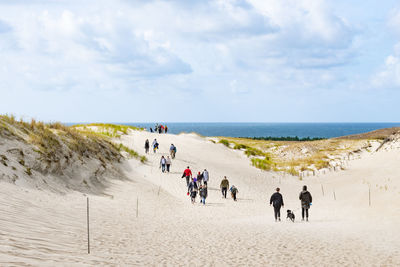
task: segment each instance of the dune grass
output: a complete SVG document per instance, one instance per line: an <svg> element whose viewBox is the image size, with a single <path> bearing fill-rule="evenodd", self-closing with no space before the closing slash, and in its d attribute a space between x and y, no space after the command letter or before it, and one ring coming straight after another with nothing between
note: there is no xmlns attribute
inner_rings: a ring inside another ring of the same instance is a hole
<svg viewBox="0 0 400 267"><path fill-rule="evenodd" d="M61 160L70 158L72 153L76 153L81 157L93 158L98 159L102 162L111 161L119 161L123 157L120 153L121 149L117 148L115 144L110 139L111 136L89 130L89 128L69 127L59 122L51 123L44 123L33 119L29 122L17 121L13 115L0 115L0 136L7 138L17 138L29 144L36 146L35 151L41 155L42 159L51 162L57 162ZM140 129L132 126L128 126L107 124L94 124L114 129L118 132L128 133L128 129ZM147 160L145 156L141 156L136 152L127 148L122 148L123 151L143 162ZM22 158L21 165L25 164Z"/></svg>
<svg viewBox="0 0 400 267"><path fill-rule="evenodd" d="M99 128L94 132L113 138L118 138L122 135L127 135L129 130L141 131L145 129L144 128L134 127L136 126L123 125L104 123L92 123L90 124L82 124L74 125L71 127L76 128L82 130L91 130L90 127L95 127Z"/></svg>
<svg viewBox="0 0 400 267"><path fill-rule="evenodd" d="M115 144L115 146L119 152L123 151L127 152L130 156L131 157L135 158L139 160L143 163L147 162L147 160L148 160L146 156L141 155L132 149L128 148L130 147L125 146L121 143L119 144Z"/></svg>
<svg viewBox="0 0 400 267"><path fill-rule="evenodd" d="M230 145L229 141L225 139L221 139L221 141L220 139L218 143L220 143L226 146L226 147L230 147Z"/></svg>
<svg viewBox="0 0 400 267"><path fill-rule="evenodd" d="M366 146L366 140L330 139L324 139L293 141L275 141L264 138L268 140L249 138L237 138L225 137L218 142L230 146L226 144L233 144L233 149L242 150L250 159L253 166L260 169L270 171L282 171L292 175L298 176L300 172L305 171L319 170L325 168L329 168L331 160L342 155L359 149Z"/></svg>

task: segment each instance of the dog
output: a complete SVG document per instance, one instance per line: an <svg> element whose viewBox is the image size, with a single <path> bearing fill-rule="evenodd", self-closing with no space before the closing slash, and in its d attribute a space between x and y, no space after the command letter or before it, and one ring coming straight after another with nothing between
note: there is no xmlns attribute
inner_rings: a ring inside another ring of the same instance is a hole
<svg viewBox="0 0 400 267"><path fill-rule="evenodd" d="M295 220L295 215L291 210L287 210L287 219L290 219L293 223Z"/></svg>

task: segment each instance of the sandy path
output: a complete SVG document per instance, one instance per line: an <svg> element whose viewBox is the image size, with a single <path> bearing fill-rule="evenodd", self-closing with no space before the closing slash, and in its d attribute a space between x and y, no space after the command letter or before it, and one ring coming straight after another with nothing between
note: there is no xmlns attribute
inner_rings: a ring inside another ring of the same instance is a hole
<svg viewBox="0 0 400 267"><path fill-rule="evenodd" d="M397 229L400 221L400 185L398 175L400 154L398 150L377 153L351 163L347 171L330 173L321 177L308 177L304 182L292 177L280 177L275 174L262 172L251 167L247 158L240 153L212 143L196 136L158 135L138 132L133 135L123 137L122 141L142 153L145 138L158 138L162 149L155 155L149 155L149 162L145 165L130 159L127 172L132 181L116 181L106 192L114 197L90 196L91 212L92 254L86 255L86 198L82 194L74 193L62 195L0 183L0 265L72 266L115 265L125 266L162 265L193 265L219 266L226 265L287 266L314 265L331 266L335 265L358 266L398 266L400 262L400 235ZM297 220L300 216L298 196L301 186L306 183L314 197L310 223L274 222L272 209L266 203L276 186L281 186L287 208L296 210ZM192 205L186 195L185 180L180 178L183 170L188 165L195 171L207 168L211 175L209 196L207 206ZM220 179L225 174L239 189L239 201L235 203L230 199L222 199L218 190ZM179 148L170 174L162 174L158 166L161 153L167 154L171 141ZM372 193L372 207L368 207L368 183ZM139 198L139 217L136 219L136 202ZM332 199L334 189L337 200ZM322 196L321 183L325 192Z"/></svg>

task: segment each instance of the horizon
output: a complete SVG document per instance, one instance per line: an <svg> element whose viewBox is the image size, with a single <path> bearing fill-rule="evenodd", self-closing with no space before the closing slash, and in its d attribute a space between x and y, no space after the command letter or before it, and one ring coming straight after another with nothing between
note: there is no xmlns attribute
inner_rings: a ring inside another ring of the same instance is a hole
<svg viewBox="0 0 400 267"><path fill-rule="evenodd" d="M363 122L282 122L284 121L278 122L259 122L255 121L255 122L251 121L229 122L211 122L213 121L208 122L202 121L204 122L172 122L174 121L168 122L158 122L154 121L146 122L107 122L96 121L92 122L62 122L60 123L67 124L86 124L95 123L116 124L130 124L141 123L148 124L152 123L157 124L165 124L169 123L180 124L185 124L189 123L198 124L207 124L205 123L212 124L285 124L283 123L290 124L400 124L400 122L383 122L385 121L379 122L367 122L369 121Z"/></svg>
<svg viewBox="0 0 400 267"><path fill-rule="evenodd" d="M135 1L116 0L111 4L106 0L90 1L7 0L0 3L0 55L3 65L0 75L0 114L10 113L25 119L34 118L41 121L86 122L132 121L209 122L291 122L296 123L381 122L396 121L400 116L397 101L400 97L400 4L397 0L375 1L291 0L282 1L266 0L194 1L165 0Z"/></svg>

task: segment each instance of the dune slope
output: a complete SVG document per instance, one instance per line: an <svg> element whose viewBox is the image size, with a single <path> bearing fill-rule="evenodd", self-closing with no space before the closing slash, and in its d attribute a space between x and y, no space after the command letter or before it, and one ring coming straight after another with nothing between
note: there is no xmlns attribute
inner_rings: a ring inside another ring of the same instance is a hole
<svg viewBox="0 0 400 267"><path fill-rule="evenodd" d="M400 262L400 235L397 229L400 222L400 182L398 178L400 154L398 141L394 139L377 152L364 154L361 158L347 162L346 170L322 175L300 178L271 172L263 172L251 166L249 161L242 151L233 150L195 135L161 135L131 130L129 135L122 135L117 141L143 154L145 138L151 141L156 137L160 144L160 150L155 154L148 155L148 162L143 164L133 159L124 163L124 173L129 180L112 180L109 187L105 189L106 196L90 195L91 254L87 255L86 224L86 196L78 192L73 192L63 195L44 190L2 182L0 190L0 265L6 265L75 266L112 265L216 265L293 266L306 265L398 266ZM191 204L186 194L185 182L180 176L187 165L195 172L208 168L210 174L208 205ZM298 195L303 184L308 185L314 199L310 214L310 222L301 222ZM274 222L272 209L269 205L269 197L279 185L286 205L282 212L283 222ZM222 199L219 190L219 183L223 174L239 189L238 200ZM171 142L178 147L177 157L173 162L171 173L163 174L159 168L160 155L167 155ZM294 223L285 220L285 208L294 210L297 218ZM369 191L371 196L371 206L369 206Z"/></svg>

